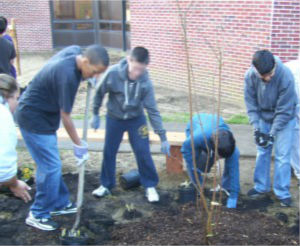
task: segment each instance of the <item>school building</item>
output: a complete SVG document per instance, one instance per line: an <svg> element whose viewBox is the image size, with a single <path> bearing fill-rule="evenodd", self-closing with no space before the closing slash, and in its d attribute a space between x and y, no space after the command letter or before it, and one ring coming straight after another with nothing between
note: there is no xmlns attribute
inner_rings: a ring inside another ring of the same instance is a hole
<svg viewBox="0 0 300 246"><path fill-rule="evenodd" d="M243 77L245 72L250 65L252 55L257 49L267 48L280 57L284 62L290 60L298 58L300 46L300 0L294 0L150 0L25 0L0 0L0 15L16 19L17 32L20 50L33 52L40 51L47 51L75 44L86 46L90 44L99 43L106 47L121 50L125 50L138 45L143 45L151 51L151 63L150 68L154 82L182 90L186 90L187 86L185 52L179 14L186 12L188 43L193 72L194 86L193 91L205 95L214 95L216 86L218 66L219 52L222 51L222 100L235 103L243 101Z"/></svg>

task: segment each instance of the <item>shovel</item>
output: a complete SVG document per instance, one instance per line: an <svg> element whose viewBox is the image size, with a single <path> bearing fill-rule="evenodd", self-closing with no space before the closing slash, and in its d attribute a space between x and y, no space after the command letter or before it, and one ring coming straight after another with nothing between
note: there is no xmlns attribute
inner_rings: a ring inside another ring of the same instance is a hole
<svg viewBox="0 0 300 246"><path fill-rule="evenodd" d="M85 165L87 160L83 160L78 167L78 171L79 175L78 180L77 203L77 210L76 219L74 224L71 230L64 229L63 228L61 237L60 237L62 245L86 245L87 243L88 238L86 234L81 232L78 228L80 223L82 208L83 201L84 183ZM91 93L91 89L92 87L90 82L88 82L86 101L85 113L84 118L83 133L82 140L87 141L88 119L89 109L89 105Z"/></svg>

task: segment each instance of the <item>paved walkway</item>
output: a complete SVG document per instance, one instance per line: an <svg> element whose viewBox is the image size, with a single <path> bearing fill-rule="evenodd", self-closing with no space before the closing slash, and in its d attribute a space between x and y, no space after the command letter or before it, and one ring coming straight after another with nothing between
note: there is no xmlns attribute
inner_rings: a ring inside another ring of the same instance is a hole
<svg viewBox="0 0 300 246"><path fill-rule="evenodd" d="M248 125L230 125L233 132L239 149L242 157L256 157L256 148L254 143L253 132L252 127ZM182 123L164 123L165 128L169 131L180 132L184 132L186 125ZM91 143L89 148L93 151L103 151L103 143ZM72 149L72 145L71 141L59 141L59 148L66 149ZM120 152L126 152L131 151L131 146L127 143L125 143L120 145ZM160 153L160 145L152 145L150 150L154 153ZM83 120L74 120L76 128L82 128L83 124ZM19 143L19 147L25 147L22 139ZM105 122L104 119L101 123L101 129L104 129Z"/></svg>

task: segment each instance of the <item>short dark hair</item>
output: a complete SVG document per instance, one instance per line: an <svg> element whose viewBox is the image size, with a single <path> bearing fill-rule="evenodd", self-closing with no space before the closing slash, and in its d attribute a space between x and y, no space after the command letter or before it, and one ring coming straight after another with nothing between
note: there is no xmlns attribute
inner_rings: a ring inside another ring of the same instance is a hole
<svg viewBox="0 0 300 246"><path fill-rule="evenodd" d="M218 155L223 158L227 158L231 156L233 153L235 149L235 140L232 133L228 130L219 130L218 133L214 133L217 135L218 139L218 148L217 146ZM215 136L213 136L213 149L215 149L215 145L214 140L215 140Z"/></svg>
<svg viewBox="0 0 300 246"><path fill-rule="evenodd" d="M142 63L148 65L150 62L150 57L149 52L146 48L139 46L131 50L130 55L130 57L136 60L137 62Z"/></svg>
<svg viewBox="0 0 300 246"><path fill-rule="evenodd" d="M7 19L3 16L0 16L0 34L2 34L6 31L8 23Z"/></svg>
<svg viewBox="0 0 300 246"><path fill-rule="evenodd" d="M109 66L109 56L107 50L103 47L99 45L95 44L95 45L88 46L87 49L83 52L83 56L87 58L88 58L89 62L94 65L97 65L101 63L105 66Z"/></svg>
<svg viewBox="0 0 300 246"><path fill-rule="evenodd" d="M262 50L255 52L255 54L253 56L252 63L260 75L264 75L270 73L274 67L275 65L275 59L273 54L268 50Z"/></svg>

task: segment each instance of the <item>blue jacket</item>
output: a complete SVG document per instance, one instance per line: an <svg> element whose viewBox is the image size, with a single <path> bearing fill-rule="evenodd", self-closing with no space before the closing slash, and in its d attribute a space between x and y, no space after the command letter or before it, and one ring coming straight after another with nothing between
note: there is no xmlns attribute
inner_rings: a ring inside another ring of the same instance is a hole
<svg viewBox="0 0 300 246"><path fill-rule="evenodd" d="M278 131L282 130L289 121L295 117L297 100L294 83L294 78L289 68L288 68L282 63L278 57L275 57L276 63L276 67L274 75L269 83L264 83L255 71L254 67L251 67L245 74L244 92L245 102L250 122L254 128L259 129L259 120L262 119L268 123L272 124L270 134L275 136Z"/></svg>
<svg viewBox="0 0 300 246"><path fill-rule="evenodd" d="M197 159L201 149L203 150L207 150L206 144L208 145L209 151L213 151L212 140L212 135L218 130L230 130L229 126L225 123L221 116L219 119L219 123L217 125L217 115L202 113L193 116L192 124L193 124L195 152L196 152L196 159ZM223 178L227 179L228 187L223 187L230 190L230 198L237 198L240 189L239 182L239 153L237 147L232 156L225 160L225 167ZM182 147L181 151L186 162L188 169L193 170L192 146L191 145L191 135L190 131L191 123L189 122L186 129L186 139ZM199 174L201 170L197 170ZM193 179L195 177L190 177ZM194 180L191 181L195 182Z"/></svg>

